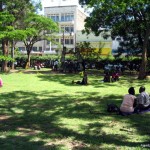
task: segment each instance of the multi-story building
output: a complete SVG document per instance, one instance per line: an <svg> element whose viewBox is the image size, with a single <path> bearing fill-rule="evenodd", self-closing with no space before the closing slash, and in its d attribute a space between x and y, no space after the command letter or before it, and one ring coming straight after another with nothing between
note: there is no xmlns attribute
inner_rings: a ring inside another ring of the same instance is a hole
<svg viewBox="0 0 150 150"><path fill-rule="evenodd" d="M33 51L31 52L35 53L34 52L38 53L40 51L45 53L46 54L52 54L57 52L57 51L61 52L65 46L67 50L74 49L75 49L76 43L85 42L83 41L89 42L93 45L90 45L95 48L97 50L101 49L101 55L106 55L110 54L112 47L112 43L111 38L105 39L101 36L103 35L101 33L100 36L96 36L95 37L93 33L89 33L91 34L87 36L85 34L83 35L81 31L82 30L84 29L85 22L84 22L87 16L79 5L79 4L78 0L50 0L49 3L49 7L44 7L44 14L45 16L50 18L54 21L58 23L59 27L59 31L55 36L54 42L45 40L44 41L40 41L34 44ZM23 43L19 42L17 45L21 51L26 53L25 45L24 47Z"/></svg>
<svg viewBox="0 0 150 150"><path fill-rule="evenodd" d="M55 42L60 43L58 45L54 44L50 41L44 41L43 49L50 53L51 53L61 49L61 51L63 47L66 47L68 49L74 49L75 47L76 40L75 36L77 31L80 30L84 29L84 24L85 24L84 20L85 20L87 16L86 15L79 6L78 4L78 0L51 0L51 2L50 7L45 7L44 10L44 14L45 16L50 18L59 24L59 32L56 36Z"/></svg>

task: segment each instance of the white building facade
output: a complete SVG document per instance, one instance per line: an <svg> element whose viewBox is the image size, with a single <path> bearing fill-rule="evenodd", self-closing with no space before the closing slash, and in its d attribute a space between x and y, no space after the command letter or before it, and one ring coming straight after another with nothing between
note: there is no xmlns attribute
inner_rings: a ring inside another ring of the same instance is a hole
<svg viewBox="0 0 150 150"><path fill-rule="evenodd" d="M53 53L57 51L62 51L63 47L66 47L66 49L75 49L76 39L76 32L79 30L83 30L85 22L83 21L85 20L87 16L85 14L80 8L78 4L78 0L51 0L51 6L49 7L45 7L44 10L44 15L49 18L58 23L59 27L59 32L56 36L56 38L57 39L53 40L57 42L57 45L50 41L44 41L43 46L45 53Z"/></svg>
<svg viewBox="0 0 150 150"><path fill-rule="evenodd" d="M79 5L79 0L49 0L49 2L48 2L50 7L61 6L67 6L70 5L68 6L73 5ZM48 0L43 0L43 3L47 3Z"/></svg>
<svg viewBox="0 0 150 150"><path fill-rule="evenodd" d="M75 36L77 30L81 30L84 29L84 21L86 17L85 13L80 8L78 0L49 0L49 7L44 7L44 16L51 18L54 21L58 23L59 27L59 33L56 33L55 38L56 39L52 40L56 42L48 41L40 41L36 43L33 45L32 54L42 54L40 53L51 54L55 53L58 51L62 52L63 46L67 48L67 49L71 49L75 48L76 39ZM23 53L26 54L26 48L23 42L19 41L21 42L17 42L16 47L17 48ZM45 0L46 3L47 0Z"/></svg>
<svg viewBox="0 0 150 150"><path fill-rule="evenodd" d="M75 50L76 43L85 42L83 41L90 42L97 52L100 48L102 51L102 55L109 55L112 48L112 42L110 38L106 40L103 38L101 33L97 38L92 32L89 36L84 35L83 36L81 31L84 29L85 21L85 20L87 16L81 8L79 4L78 0L49 0L49 7L44 7L44 16L50 18L54 21L58 23L59 28L59 32L55 34L55 38L51 41L43 40L45 41L40 41L34 44L32 52L38 54L38 53L51 54L61 53L65 46L68 51L71 50ZM23 52L21 53L26 53L26 50L24 45L23 42L18 42L16 46L17 47ZM45 0L46 3L47 0Z"/></svg>

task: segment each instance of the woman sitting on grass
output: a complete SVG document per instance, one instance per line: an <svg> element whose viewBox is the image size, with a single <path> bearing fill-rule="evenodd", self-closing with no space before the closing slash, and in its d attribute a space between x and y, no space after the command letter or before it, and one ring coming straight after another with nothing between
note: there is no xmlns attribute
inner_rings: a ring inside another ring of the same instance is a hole
<svg viewBox="0 0 150 150"><path fill-rule="evenodd" d="M135 96L134 97L135 93L134 87L130 87L128 90L128 94L125 95L123 99L123 101L120 107L120 111L123 113L133 113L134 111L134 105L136 97Z"/></svg>

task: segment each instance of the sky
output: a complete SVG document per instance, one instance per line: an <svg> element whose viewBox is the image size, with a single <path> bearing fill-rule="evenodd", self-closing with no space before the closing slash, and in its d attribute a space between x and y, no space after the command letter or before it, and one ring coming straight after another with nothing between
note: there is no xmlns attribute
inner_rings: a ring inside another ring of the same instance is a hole
<svg viewBox="0 0 150 150"><path fill-rule="evenodd" d="M48 7L48 6L51 6L49 5L51 0L41 0L43 7ZM78 3L78 0L73 0L74 5L75 4ZM67 2L64 1L64 2L62 1L63 3L66 3L69 4L70 2L69 1L71 1L70 0ZM58 0L54 1L54 3L57 3L57 2L59 3ZM72 1L72 0L71 0ZM69 2L69 3L68 2Z"/></svg>
<svg viewBox="0 0 150 150"><path fill-rule="evenodd" d="M42 11L39 12L39 13L44 15L44 7L48 7L49 5L49 0L41 0L42 6Z"/></svg>
<svg viewBox="0 0 150 150"><path fill-rule="evenodd" d="M37 12L42 15L44 15L44 7L46 7L50 6L49 3L50 0L41 0L42 6L42 11ZM34 0L36 1L38 0Z"/></svg>
<svg viewBox="0 0 150 150"><path fill-rule="evenodd" d="M49 0L41 0L43 8L44 7L48 7L49 5Z"/></svg>
<svg viewBox="0 0 150 150"><path fill-rule="evenodd" d="M41 0L42 6L42 11L40 12L39 13L43 15L44 15L44 7L49 7L50 5L50 0ZM83 10L82 7L81 9Z"/></svg>

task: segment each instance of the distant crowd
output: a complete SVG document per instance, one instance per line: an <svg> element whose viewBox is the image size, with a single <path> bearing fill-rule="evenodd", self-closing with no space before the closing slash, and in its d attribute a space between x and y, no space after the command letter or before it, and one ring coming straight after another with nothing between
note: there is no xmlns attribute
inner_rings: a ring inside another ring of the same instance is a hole
<svg viewBox="0 0 150 150"><path fill-rule="evenodd" d="M66 60L62 63L57 59L38 60L35 60L31 59L30 66L32 68L36 67L34 66L37 66L37 69L39 69L43 67L47 68L51 68L55 71L59 71L71 73L72 71L72 73L80 71L87 69L98 69L98 70L102 69L106 72L110 72L110 71L114 70L117 72L122 72L122 74L125 70L134 71L139 71L140 65L140 61L131 62L129 61L109 62L111 61L94 61L82 60L84 61L70 60L68 59ZM20 67L25 68L26 66L26 59L19 58L21 59L16 59L15 63L15 68ZM8 62L8 67L11 67L11 62ZM1 66L1 62L0 64Z"/></svg>

